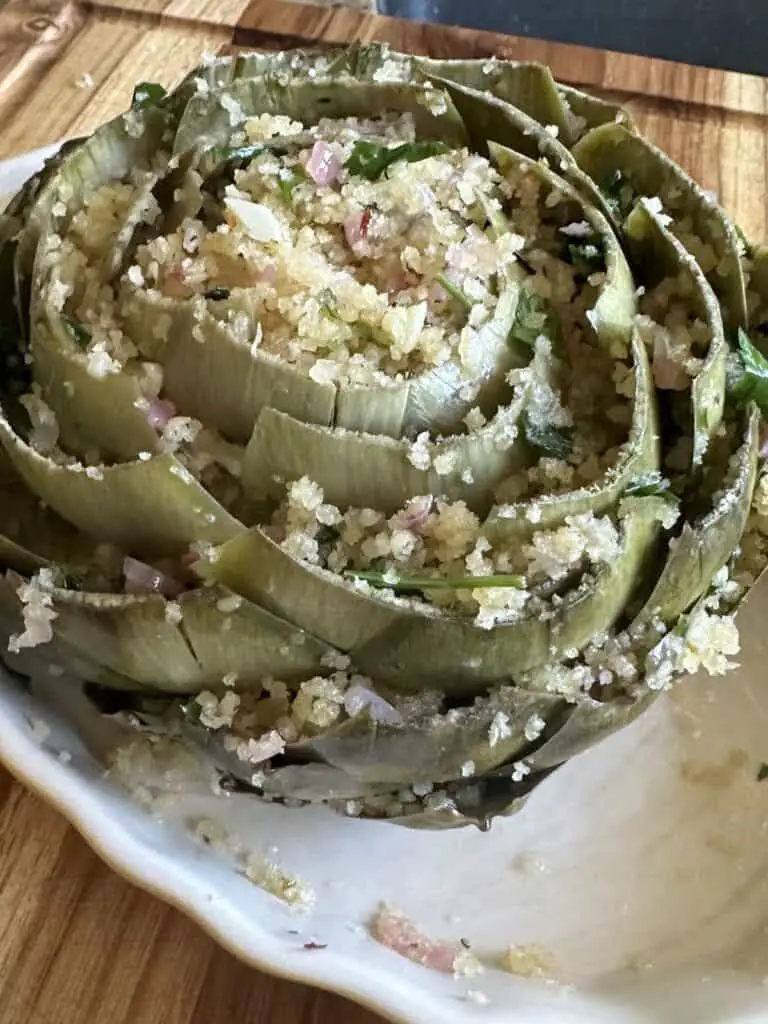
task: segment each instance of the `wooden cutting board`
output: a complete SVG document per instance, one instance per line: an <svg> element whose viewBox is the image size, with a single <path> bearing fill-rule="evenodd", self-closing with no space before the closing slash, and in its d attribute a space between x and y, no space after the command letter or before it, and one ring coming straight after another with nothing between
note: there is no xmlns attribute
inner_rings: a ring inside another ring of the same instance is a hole
<svg viewBox="0 0 768 1024"><path fill-rule="evenodd" d="M476 57L495 55L548 62L560 80L618 99L631 108L640 129L679 161L705 188L712 189L752 238L768 237L767 170L768 82L761 78L552 43L378 17L343 8L327 9L271 0L118 0L114 4L58 0L0 0L0 159L91 129L127 106L136 80L156 80L170 85L198 61L204 51L229 52L238 47L275 48L356 40L388 40L395 48L437 56ZM0 1024L374 1024L379 1018L337 997L267 977L237 962L179 913L135 889L104 866L60 816L0 771Z"/></svg>

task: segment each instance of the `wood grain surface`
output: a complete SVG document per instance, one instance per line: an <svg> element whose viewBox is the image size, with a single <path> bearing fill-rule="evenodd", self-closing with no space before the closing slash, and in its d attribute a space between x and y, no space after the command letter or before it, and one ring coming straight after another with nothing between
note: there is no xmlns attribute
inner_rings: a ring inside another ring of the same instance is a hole
<svg viewBox="0 0 768 1024"><path fill-rule="evenodd" d="M207 51L228 52L239 46L278 47L379 39L401 49L441 56L496 55L546 61L560 79L621 100L631 108L640 128L708 188L716 190L725 206L754 238L768 237L767 174L768 82L761 78L564 45L378 17L343 8L328 9L270 0L116 0L112 3L43 0L0 0L0 159L91 129L127 106L134 82L144 79L173 83ZM374 1024L379 1018L339 998L268 977L237 962L178 912L145 895L104 866L59 815L0 771L0 1024Z"/></svg>

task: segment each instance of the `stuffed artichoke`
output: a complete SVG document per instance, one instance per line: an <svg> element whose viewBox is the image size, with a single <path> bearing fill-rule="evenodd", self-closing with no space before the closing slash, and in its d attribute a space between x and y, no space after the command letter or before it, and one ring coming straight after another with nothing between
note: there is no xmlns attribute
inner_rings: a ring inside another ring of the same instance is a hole
<svg viewBox="0 0 768 1024"><path fill-rule="evenodd" d="M550 771L637 716L676 677L701 666L722 673L739 647L732 614L765 562L760 413L768 398L768 364L761 354L768 312L768 259L749 246L713 198L636 132L623 110L555 83L546 67L502 61L428 60L371 45L318 54L293 51L213 60L172 91L139 85L128 112L65 148L17 194L0 222L0 474L0 623L4 661L24 677L43 671L85 682L99 705L201 744L230 783L286 803L324 802L343 812L432 828L478 824L511 812Z"/></svg>

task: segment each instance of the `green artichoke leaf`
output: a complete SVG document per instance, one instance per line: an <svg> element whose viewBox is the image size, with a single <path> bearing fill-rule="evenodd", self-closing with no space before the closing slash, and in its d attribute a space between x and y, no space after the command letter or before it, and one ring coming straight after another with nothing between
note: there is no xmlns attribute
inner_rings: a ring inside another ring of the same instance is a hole
<svg viewBox="0 0 768 1024"><path fill-rule="evenodd" d="M21 309L30 310L30 320L36 320L39 291L35 286L50 262L56 260L56 249L49 253L39 245L41 238L51 230L56 231L61 222L82 206L87 195L108 182L121 181L136 171L149 170L156 160L165 134L172 122L169 112L158 107L149 107L137 110L131 110L104 125L74 148L67 151L26 212L23 227L18 239L17 264L17 294ZM59 204L63 205L64 213L52 214Z"/></svg>
<svg viewBox="0 0 768 1024"><path fill-rule="evenodd" d="M572 648L580 649L595 633L608 629L619 616L635 588L641 568L658 535L662 498L626 498L620 554L614 561L565 595L550 620L532 616L488 630L478 628L469 619L443 613L433 605L395 597L386 591L372 590L325 570L294 560L257 527L217 549L215 560L198 568L199 574L228 587L350 655L358 669L399 692L417 692L427 686L437 686L451 694L473 694L479 686L501 682L545 663Z"/></svg>
<svg viewBox="0 0 768 1024"><path fill-rule="evenodd" d="M630 130L634 130L631 114L627 109L619 105L584 92L576 88L560 83L556 83L559 94L577 123L572 127L572 136L574 143L591 129L606 123L618 123Z"/></svg>
<svg viewBox="0 0 768 1024"><path fill-rule="evenodd" d="M768 332L768 244L754 247L749 257L749 287L748 294L750 315L749 320L750 331L763 355L768 354L768 342L765 337Z"/></svg>
<svg viewBox="0 0 768 1024"><path fill-rule="evenodd" d="M404 602L389 602L360 592L353 584L328 571L296 561L257 526L218 547L212 560L202 561L195 568L203 578L227 587L280 617L295 624L336 649L346 652L354 650L379 634L395 621L408 615L409 606Z"/></svg>
<svg viewBox="0 0 768 1024"><path fill-rule="evenodd" d="M633 498L624 500L621 551L613 563L598 570L593 579L586 579L565 594L550 620L529 616L512 623L496 625L492 631L480 629L469 620L445 614L435 615L417 608L353 653L355 666L396 690L407 692L432 684L452 694L475 693L478 687L517 678L523 673L563 657L565 651L582 648L595 634L609 629L618 618L635 589L647 556L654 549L660 529L663 500L656 498Z"/></svg>
<svg viewBox="0 0 768 1024"><path fill-rule="evenodd" d="M572 134L572 119L548 67L530 62L486 60L434 59L416 57L413 62L419 71L436 81L449 81L484 94L489 93L544 126L554 126L557 130L557 136L567 147L575 140Z"/></svg>
<svg viewBox="0 0 768 1024"><path fill-rule="evenodd" d="M40 454L15 433L4 416L0 416L0 440L20 476L34 493L60 516L92 538L110 542L139 554L173 555L196 542L216 544L224 542L244 529L194 478L172 455L156 455L149 459L100 467L85 467L79 464L61 465Z"/></svg>
<svg viewBox="0 0 768 1024"><path fill-rule="evenodd" d="M308 475L323 488L325 500L342 508L353 506L378 509L388 515L398 510L413 496L431 494L464 501L473 509L487 511L488 492L513 470L528 462L528 451L520 436L505 448L499 442L502 431L514 426L519 414L519 405L498 411L497 416L476 433L428 444L426 448L431 464L428 469L419 469L410 461L411 442L307 424L272 409L262 409L247 448L243 465L242 486L247 495L256 499L277 498L284 492L286 482ZM448 469L439 473L434 464L441 466L441 456Z"/></svg>
<svg viewBox="0 0 768 1024"><path fill-rule="evenodd" d="M693 451L692 460L694 469L700 467L705 454L722 421L725 403L726 366L728 351L719 305L715 294L696 261L692 259L683 245L665 225L663 219L642 199L634 207L624 224L623 231L634 265L644 272L643 284L650 288L655 286L665 277L675 277L681 273L689 282L693 311L707 326L710 337L709 346L701 368L692 382L691 391Z"/></svg>
<svg viewBox="0 0 768 1024"><path fill-rule="evenodd" d="M291 753L301 759L304 748L324 762L366 785L395 787L423 779L436 783L460 779L463 769L475 775L482 775L506 763L531 745L525 734L526 724L535 716L547 721L558 713L563 701L555 695L529 693L516 688L502 686L489 697L478 698L472 706L459 708L415 722L406 721L401 725L382 725L363 713L323 731L316 737L291 747ZM504 715L507 726L504 737L491 741L493 720L499 714ZM280 778L280 768L268 777L264 790L269 791ZM298 783L302 773L294 772L293 777Z"/></svg>
<svg viewBox="0 0 768 1024"><path fill-rule="evenodd" d="M327 425L333 421L337 390L333 384L317 382L279 358L235 337L228 325L207 311L202 300L181 303L169 298L151 298L141 292L135 292L126 303L126 331L145 357L160 362L164 367L164 394L186 413L219 430L231 440L244 443L249 440L258 414L265 407L276 408L302 420ZM164 322L167 329L156 330Z"/></svg>
<svg viewBox="0 0 768 1024"><path fill-rule="evenodd" d="M610 224L597 207L589 203L586 198L542 164L531 164L513 150L496 142L490 142L488 148L493 161L503 175L513 177L523 171L538 175L546 195L558 192L568 200L558 202L555 209L562 225L583 220L587 222L600 242L605 261L605 278L599 289L598 297L589 319L589 328L595 335L598 341L610 351L620 354L628 350L636 309L635 286L631 270ZM546 217L555 215L544 208L541 213Z"/></svg>
<svg viewBox="0 0 768 1024"><path fill-rule="evenodd" d="M3 498L0 508L0 569L11 569L23 574L31 574L40 568L51 564L63 567L87 564L92 557L92 545L90 541L48 508L27 488L0 446L0 488Z"/></svg>
<svg viewBox="0 0 768 1024"><path fill-rule="evenodd" d="M145 451L154 452L158 450L158 434L148 421L145 410L146 403L136 375L128 372L110 373L103 377L95 377L89 371L88 355L80 348L89 341L89 331L47 306L42 310L44 318L32 324L31 349L36 377L41 383L42 396L55 413L62 442L73 455L96 451L122 459L130 459Z"/></svg>
<svg viewBox="0 0 768 1024"><path fill-rule="evenodd" d="M552 768L585 751L600 741L634 721L658 696L658 691L647 690L634 697L613 695L605 702L585 698L570 706L566 718L558 730L539 747L525 758L526 763L535 771Z"/></svg>
<svg viewBox="0 0 768 1024"><path fill-rule="evenodd" d="M605 202L594 182L580 169L569 149L544 127L527 114L496 96L453 82L446 78L432 79L447 91L468 128L472 148L480 153L493 152L491 142L503 145L516 153L518 160L527 157L535 161L544 160L593 206L599 209L604 208Z"/></svg>
<svg viewBox="0 0 768 1024"><path fill-rule="evenodd" d="M738 546L748 520L757 471L760 415L753 405L747 415L743 441L731 460L721 487L713 496L713 505L693 523L684 522L680 533L671 540L666 561L653 590L638 618L641 623L656 615L670 626L707 591L715 574L726 563Z"/></svg>
<svg viewBox="0 0 768 1024"><path fill-rule="evenodd" d="M667 214L673 218L671 228L689 252L705 261L706 276L722 306L726 328L733 331L747 322L745 284L740 255L740 243L733 224L715 201L711 198L676 164L658 148L620 124L605 124L592 130L575 145L573 154L580 167L605 191L614 182L618 183L620 198L613 203L613 217L618 229L637 197L659 197ZM713 258L705 252L706 247L711 247Z"/></svg>
<svg viewBox="0 0 768 1024"><path fill-rule="evenodd" d="M239 110L244 118L266 113L284 115L312 126L325 117L368 117L372 111L395 110L413 115L417 139L437 139L452 147L459 147L467 143L466 129L450 98L432 87L414 84L348 80L343 81L318 77L310 80L295 79L286 81L278 76L266 75L260 78L237 79L222 89L191 97L181 118L174 143L174 153L178 154L194 148L206 149L228 145L233 133L232 110Z"/></svg>
<svg viewBox="0 0 768 1024"><path fill-rule="evenodd" d="M106 594L61 590L51 591L57 616L53 624L55 635L75 651L82 652L143 688L170 693L195 693L204 688L222 691L224 676L234 677L234 687L240 691L261 685L265 676L272 674L286 682L300 681L322 670L322 659L332 649L299 629L219 586L185 592L176 600L176 615L169 613L169 602L160 595Z"/></svg>
<svg viewBox="0 0 768 1024"><path fill-rule="evenodd" d="M621 449L616 462L606 473L602 479L589 486L560 494L543 494L531 500L498 505L492 508L483 526L483 532L495 545L515 538L526 539L536 529L553 529L563 524L567 516L589 512L600 515L615 507L630 482L658 469L661 463L658 419L655 396L648 357L644 344L635 331L632 341L632 351L635 377L632 422L628 439ZM497 496L504 496L504 483L497 490Z"/></svg>
<svg viewBox="0 0 768 1024"><path fill-rule="evenodd" d="M26 678L33 679L55 675L66 675L75 680L107 686L123 691L144 690L134 681L112 671L88 653L72 647L54 632L52 639L47 643L13 652L8 650L6 644L0 644L0 661L10 670ZM22 604L17 594L18 587L25 582L23 577L14 572L0 573L0 629L6 638L23 631Z"/></svg>

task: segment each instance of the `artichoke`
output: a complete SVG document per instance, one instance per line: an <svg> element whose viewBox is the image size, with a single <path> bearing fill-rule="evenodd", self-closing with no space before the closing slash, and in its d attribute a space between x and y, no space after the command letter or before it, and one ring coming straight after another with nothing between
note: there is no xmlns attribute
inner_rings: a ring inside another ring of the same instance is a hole
<svg viewBox="0 0 768 1024"><path fill-rule="evenodd" d="M202 745L230 784L288 804L320 801L348 814L385 818L415 827L487 826L494 816L512 813L548 772L638 716L676 677L700 666L722 673L739 647L732 614L764 565L760 411L768 400L764 331L768 315L768 257L749 245L714 200L636 131L624 110L556 83L545 66L500 61L429 60L362 44L333 52L256 53L207 62L171 92L141 84L127 113L64 147L12 200L0 222L0 474L0 604L4 661L24 677L43 670L85 682L98 706Z"/></svg>

